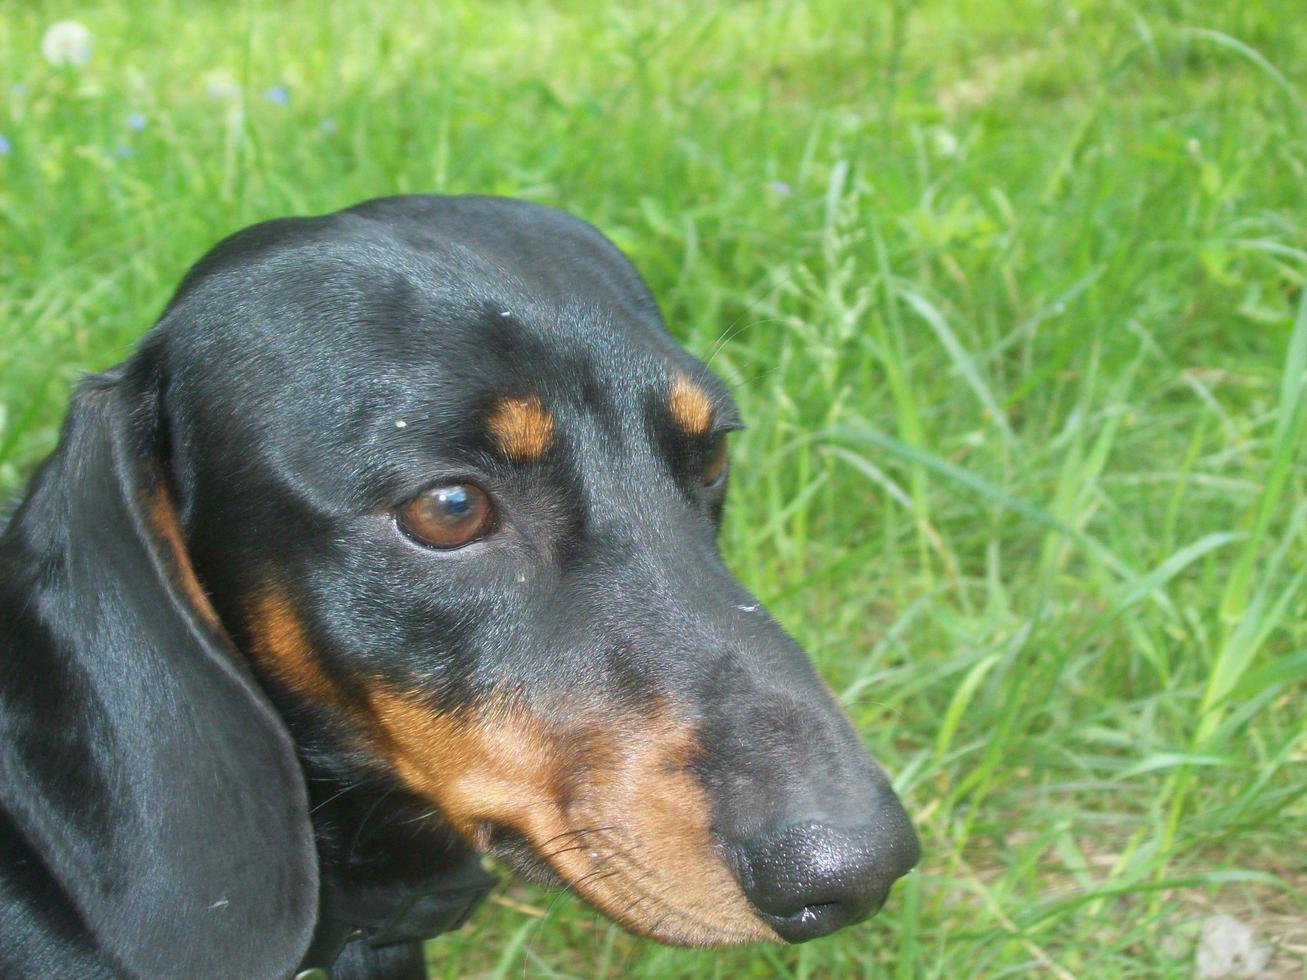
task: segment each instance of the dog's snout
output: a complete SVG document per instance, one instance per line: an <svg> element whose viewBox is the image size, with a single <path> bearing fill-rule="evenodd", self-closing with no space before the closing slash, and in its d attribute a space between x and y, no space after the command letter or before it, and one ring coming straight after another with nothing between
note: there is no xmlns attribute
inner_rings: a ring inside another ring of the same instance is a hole
<svg viewBox="0 0 1307 980"><path fill-rule="evenodd" d="M917 836L898 799L891 797L880 801L869 822L859 826L838 826L817 821L798 822L760 835L735 848L738 873L743 890L762 918L787 942L802 942L825 935L875 914L885 902L893 883L916 864L921 853Z"/></svg>

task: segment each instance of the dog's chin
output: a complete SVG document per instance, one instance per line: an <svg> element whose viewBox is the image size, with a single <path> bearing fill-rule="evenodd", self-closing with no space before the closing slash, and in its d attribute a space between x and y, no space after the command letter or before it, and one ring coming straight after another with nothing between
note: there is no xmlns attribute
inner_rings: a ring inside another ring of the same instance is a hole
<svg viewBox="0 0 1307 980"><path fill-rule="evenodd" d="M487 851L492 857L506 865L516 874L533 883L548 889L560 889L566 887L566 883L536 852L523 835L507 828L497 826L491 833L489 845Z"/></svg>

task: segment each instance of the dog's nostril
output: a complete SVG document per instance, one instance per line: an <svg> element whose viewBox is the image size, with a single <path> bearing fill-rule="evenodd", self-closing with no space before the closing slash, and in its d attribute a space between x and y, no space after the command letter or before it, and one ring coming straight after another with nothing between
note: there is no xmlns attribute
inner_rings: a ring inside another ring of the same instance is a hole
<svg viewBox="0 0 1307 980"><path fill-rule="evenodd" d="M739 876L742 889L762 918L786 941L799 942L825 935L876 913L885 902L893 882L910 870L919 857L919 843L908 819L897 803L875 823L864 827L839 827L817 822L798 823L754 838L736 849Z"/></svg>

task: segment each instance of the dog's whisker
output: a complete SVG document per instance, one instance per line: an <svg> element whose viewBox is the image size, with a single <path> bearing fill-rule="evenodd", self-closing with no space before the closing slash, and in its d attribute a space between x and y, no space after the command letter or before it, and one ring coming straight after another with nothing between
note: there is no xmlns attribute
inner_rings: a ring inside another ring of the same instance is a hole
<svg viewBox="0 0 1307 980"><path fill-rule="evenodd" d="M737 328L732 328L722 335L721 339L714 347L710 355L705 362L705 366L711 366L712 361L721 353L727 343L747 330L757 326L773 323L783 323L784 319L780 317L765 317L741 325Z"/></svg>
<svg viewBox="0 0 1307 980"><path fill-rule="evenodd" d="M377 813L385 802L395 791L393 787L385 790L368 809L357 825L346 853L353 855L362 841L364 831L368 823Z"/></svg>
<svg viewBox="0 0 1307 980"><path fill-rule="evenodd" d="M316 804L310 809L310 813L315 813L324 807L351 792L379 781L376 777L366 776L356 781L346 785L337 792ZM334 782L335 780L324 778L318 782Z"/></svg>
<svg viewBox="0 0 1307 980"><path fill-rule="evenodd" d="M705 365L710 366L713 360L728 340L732 339L739 333L732 333L735 327L744 317L757 312L764 302L771 303L779 292L793 281L793 276L784 276L775 280L770 287L760 296L745 303L745 309L722 332L710 346L710 353ZM766 322L777 319L775 317L753 322Z"/></svg>
<svg viewBox="0 0 1307 980"><path fill-rule="evenodd" d="M611 827L587 827L583 828L578 828L562 832L543 842L540 846L541 849L545 848L562 838L593 833L601 833L614 829Z"/></svg>

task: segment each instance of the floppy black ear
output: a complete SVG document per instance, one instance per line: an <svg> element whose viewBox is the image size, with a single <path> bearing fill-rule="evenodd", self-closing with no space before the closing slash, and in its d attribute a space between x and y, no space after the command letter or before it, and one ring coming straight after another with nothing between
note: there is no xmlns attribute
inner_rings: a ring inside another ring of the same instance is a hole
<svg viewBox="0 0 1307 980"><path fill-rule="evenodd" d="M156 400L123 374L89 379L78 391L54 455L42 466L0 541L0 803L113 970L134 976L269 977L291 974L310 941L317 909L317 866L303 780L289 737L223 630L189 566L162 468L152 458L159 443Z"/></svg>

